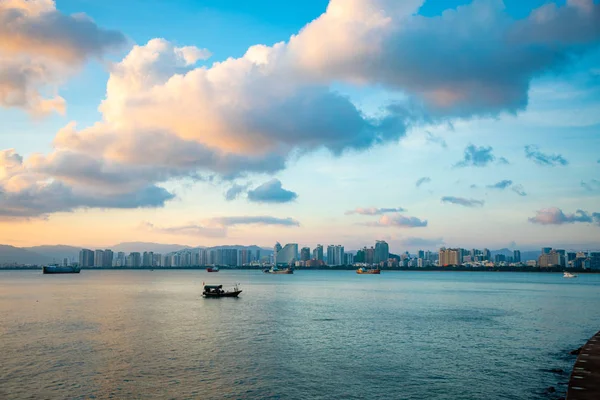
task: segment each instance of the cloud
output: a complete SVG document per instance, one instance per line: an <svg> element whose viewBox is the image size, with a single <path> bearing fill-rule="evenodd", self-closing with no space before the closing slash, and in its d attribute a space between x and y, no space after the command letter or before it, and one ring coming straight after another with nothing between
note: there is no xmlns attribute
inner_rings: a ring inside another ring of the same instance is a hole
<svg viewBox="0 0 600 400"><path fill-rule="evenodd" d="M12 149L0 151L0 217L16 218L43 217L56 212L68 212L83 208L117 208L162 207L166 201L173 199L174 195L161 187L150 184L142 171L120 169L115 166L98 164L94 160L78 159L74 162L68 158L62 158L51 164L51 172L57 176L53 178L49 171L47 158L38 155L26 160Z"/></svg>
<svg viewBox="0 0 600 400"><path fill-rule="evenodd" d="M441 198L441 202L444 203L448 203L455 204L467 207L481 207L485 204L483 200L468 199L459 197L449 196L445 196Z"/></svg>
<svg viewBox="0 0 600 400"><path fill-rule="evenodd" d="M417 188L421 186L423 184L431 182L431 178L429 177L423 177L419 179L418 179L415 184Z"/></svg>
<svg viewBox="0 0 600 400"><path fill-rule="evenodd" d="M286 218L280 218L269 216L234 216L232 217L222 217L214 218L210 220L212 223L227 227L252 224L265 225L294 226L300 226L300 222L290 217Z"/></svg>
<svg viewBox="0 0 600 400"><path fill-rule="evenodd" d="M401 207L391 208L377 208L373 207L367 208L362 208L358 207L357 209L351 210L345 212L346 215L351 215L355 214L372 216L373 215L379 215L387 213L403 212L407 210Z"/></svg>
<svg viewBox="0 0 600 400"><path fill-rule="evenodd" d="M416 217L411 217L405 216L398 214L392 215L382 215L377 222L368 222L363 224L367 226L378 227L389 227L408 228L425 227L429 224L427 220L422 220Z"/></svg>
<svg viewBox="0 0 600 400"><path fill-rule="evenodd" d="M471 144L465 148L463 159L455 164L454 163L454 167L466 167L470 166L477 167L484 167L495 160L496 158L492 153L493 149L491 146L487 147L483 146L479 147Z"/></svg>
<svg viewBox="0 0 600 400"><path fill-rule="evenodd" d="M498 164L503 165L508 165L511 163L504 157L499 157L498 160Z"/></svg>
<svg viewBox="0 0 600 400"><path fill-rule="evenodd" d="M249 185L242 185L234 184L226 191L225 196L226 200L229 201L235 200L238 196L247 190L248 186Z"/></svg>
<svg viewBox="0 0 600 400"><path fill-rule="evenodd" d="M168 227L158 227L151 223L147 222L143 222L140 226L141 229L155 232L163 234L205 237L226 237L227 231L224 227L208 227L196 224L192 224Z"/></svg>
<svg viewBox="0 0 600 400"><path fill-rule="evenodd" d="M284 203L294 201L298 196L295 192L283 189L281 181L277 179L273 179L252 190L248 190L248 198L250 202L267 203Z"/></svg>
<svg viewBox="0 0 600 400"><path fill-rule="evenodd" d="M523 186L519 184L517 184L512 186L511 190L520 196L527 196L527 194L524 190Z"/></svg>
<svg viewBox="0 0 600 400"><path fill-rule="evenodd" d="M65 15L56 10L53 0L5 0L0 3L0 107L20 107L36 115L44 115L53 111L65 113L65 100L56 93L56 87L76 71L90 58L102 58L106 53L116 49L125 43L125 35L116 31L102 29L83 14ZM45 98L43 93L53 93L53 97Z"/></svg>
<svg viewBox="0 0 600 400"><path fill-rule="evenodd" d="M485 187L492 189L496 189L503 190L511 186L513 182L511 181L513 180L502 180L492 185L488 185Z"/></svg>
<svg viewBox="0 0 600 400"><path fill-rule="evenodd" d="M559 73L574 59L598 44L600 5L585 0L571 1L560 7L540 7L524 18L514 20L499 2L477 1L431 18L417 15L422 0L331 0L325 12L287 40L268 46L260 44L249 47L243 56L203 65L195 65L210 55L207 50L189 46L181 48L161 38L134 47L121 61L110 65L105 98L99 106L101 117L97 123L80 129L71 124L57 134L51 154L30 156L11 182L1 181L3 192L18 193L24 182L57 182L79 193L90 188L104 196L142 190L176 179L196 179L208 173L228 180L249 173L274 173L283 169L291 156L325 149L335 156L399 141L410 127L431 123L451 123L453 119L496 115L525 109L531 80L548 71ZM64 103L58 95L44 98L53 88L90 58L99 57L125 41L120 33L101 29L85 17L60 15L51 1L3 1L0 48L3 82L21 82L13 76L21 70L29 74L17 88L0 89L2 101L41 112L61 108ZM406 100L380 103L383 112L375 116L363 114L345 95L331 88L334 82L352 86L379 87ZM467 165L486 166L491 153L474 146Z"/></svg>
<svg viewBox="0 0 600 400"><path fill-rule="evenodd" d="M539 165L546 166L556 166L561 165L563 166L568 165L568 161L558 154L545 154L540 151L538 146L534 145L525 145L525 151L526 157L534 162Z"/></svg>
<svg viewBox="0 0 600 400"><path fill-rule="evenodd" d="M426 133L426 142L428 143L439 144L441 147L446 148L448 147L446 142L441 136L437 136L432 133L428 131Z"/></svg>
<svg viewBox="0 0 600 400"><path fill-rule="evenodd" d="M600 213L594 212L590 214L589 212L579 209L573 214L565 214L560 208L555 207L547 208L536 211L536 216L529 218L529 222L545 225L558 225L574 223L594 223L600 225Z"/></svg>
<svg viewBox="0 0 600 400"><path fill-rule="evenodd" d="M600 181L595 179L591 179L589 182L581 181L580 186L589 191L593 191L600 190Z"/></svg>

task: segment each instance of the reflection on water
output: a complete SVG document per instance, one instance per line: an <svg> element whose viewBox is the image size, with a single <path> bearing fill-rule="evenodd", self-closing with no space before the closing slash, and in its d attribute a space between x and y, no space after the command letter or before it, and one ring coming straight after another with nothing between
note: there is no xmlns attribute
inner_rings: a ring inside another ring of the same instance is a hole
<svg viewBox="0 0 600 400"><path fill-rule="evenodd" d="M298 271L293 275L267 275L257 271L222 271L215 275L199 271L84 271L79 275L43 275L36 271L0 272L0 398L267 398L304 399L308 398L503 399L544 398L543 389L553 385L564 392L567 376L547 371L555 368L569 371L574 359L566 354L598 330L600 275L583 275L576 280L564 280L560 274L403 272L386 272L381 275L358 275L351 271ZM244 291L239 299L201 299L201 282L229 285L240 282Z"/></svg>

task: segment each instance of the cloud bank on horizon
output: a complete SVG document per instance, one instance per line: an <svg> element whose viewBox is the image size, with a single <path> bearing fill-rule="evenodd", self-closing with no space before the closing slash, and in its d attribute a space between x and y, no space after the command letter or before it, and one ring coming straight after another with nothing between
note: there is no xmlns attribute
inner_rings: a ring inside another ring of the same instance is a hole
<svg viewBox="0 0 600 400"><path fill-rule="evenodd" d="M0 151L0 217L21 218L36 217L83 208L161 207L176 195L160 185L175 179L198 180L209 174L227 180L253 173L273 174L284 169L290 157L325 149L335 156L351 151L360 151L401 139L412 126L517 112L527 107L530 81L547 72L559 73L577 56L597 47L600 40L600 5L590 0L569 0L563 6L549 3L531 11L527 18L515 19L505 12L502 2L480 0L431 18L417 14L422 0L331 0L325 12L283 43L250 46L242 57L215 62L210 67L198 64L211 56L208 50L192 46L180 47L162 38L134 46L122 60L111 65L105 98L100 105L101 121L80 129L74 121L58 132L53 142L53 152L22 157L14 148ZM36 114L65 110L61 96L46 98L40 94L48 87L55 87L90 59L100 57L126 43L123 33L104 29L82 15L68 16L58 12L52 0L13 0L0 2L0 62L0 107L18 107ZM375 116L365 114L345 96L331 88L337 82L359 87L378 87L403 96L404 100L380 104L383 112ZM254 189L233 185L225 195L229 201L246 192L250 202L283 203L296 199L298 194L283 188L281 181L274 179ZM494 156L492 147L470 144L455 167L483 167L492 163L507 164L507 158ZM542 153L535 145L525 147L526 156L540 165L568 165L562 155ZM412 217L383 215L373 226L426 226L428 222ZM468 207L482 207L485 201L447 196L441 201ZM447 143L431 134L427 140L445 147ZM523 187L515 185L512 190L524 197Z"/></svg>

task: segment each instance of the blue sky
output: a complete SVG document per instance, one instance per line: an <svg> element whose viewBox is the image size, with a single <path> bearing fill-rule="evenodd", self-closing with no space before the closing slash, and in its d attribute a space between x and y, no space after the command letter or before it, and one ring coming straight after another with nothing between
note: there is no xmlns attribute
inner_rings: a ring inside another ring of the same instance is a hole
<svg viewBox="0 0 600 400"><path fill-rule="evenodd" d="M273 1L81 1L57 0L55 9L20 11L18 22L32 35L45 33L40 23L48 14L64 16L46 34L82 32L79 43L60 36L40 50L36 36L13 47L0 47L0 61L10 59L19 72L43 65L48 74L29 78L27 91L17 92L17 77L0 70L0 95L3 83L13 90L0 104L0 210L0 242L17 245L66 244L103 247L122 241L149 241L201 245L232 243L271 246L275 241L305 244L342 244L352 250L385 238L394 252L450 246L530 249L545 245L572 248L597 248L600 238L600 175L600 30L600 4L590 1L432 1L353 0L328 6L328 1L279 2ZM39 98L64 100L42 108ZM16 31L0 31L7 44ZM83 12L91 21L76 16Z"/></svg>

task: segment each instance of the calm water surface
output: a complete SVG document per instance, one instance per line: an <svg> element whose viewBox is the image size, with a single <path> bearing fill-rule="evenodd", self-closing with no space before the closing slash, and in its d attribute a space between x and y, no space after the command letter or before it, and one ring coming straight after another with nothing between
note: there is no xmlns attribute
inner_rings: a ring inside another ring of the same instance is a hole
<svg viewBox="0 0 600 400"><path fill-rule="evenodd" d="M386 272L378 276L357 275L352 271L298 271L293 275L267 275L257 271L225 271L209 274L203 271L84 271L78 275L44 275L36 271L0 272L0 398L196 398L351 399L374 398L417 399L525 399L548 398L543 392L550 385L563 392L575 357L567 355L600 329L600 275L584 275L570 281L557 274L434 272ZM239 299L202 299L201 282L227 284L240 283L244 291ZM566 370L565 376L545 371L555 368Z"/></svg>

